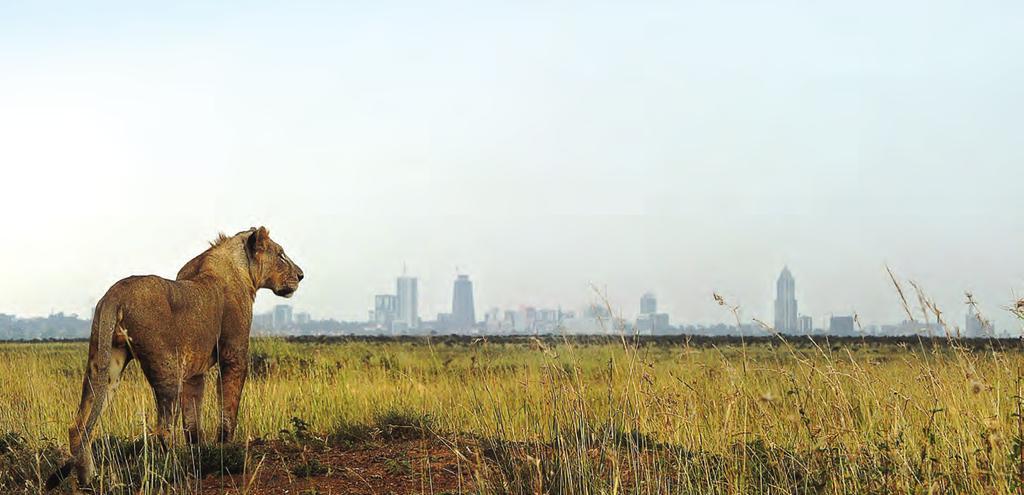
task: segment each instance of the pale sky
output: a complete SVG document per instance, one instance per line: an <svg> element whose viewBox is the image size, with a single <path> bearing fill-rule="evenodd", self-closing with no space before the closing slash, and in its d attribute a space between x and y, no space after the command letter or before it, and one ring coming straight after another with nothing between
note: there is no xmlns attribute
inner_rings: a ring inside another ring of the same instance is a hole
<svg viewBox="0 0 1024 495"><path fill-rule="evenodd" d="M883 267L920 282L958 325L964 321L963 290L972 290L1002 330L1020 327L1002 308L1024 293L1024 215L1020 172L1024 159L1024 3L1020 2L465 2L187 3L0 2L0 232L0 312L35 316L57 311L87 313L110 284L127 275L152 273L170 277L217 234L264 224L308 275L291 303L319 318L364 319L376 293L391 292L404 262L420 278L421 314L426 320L449 308L456 267L474 280L478 315L491 307L554 306L577 308L595 299L590 284L601 287L626 316L637 313L640 294L651 289L674 322L712 323L731 319L710 297L715 290L743 306L743 316L770 320L775 278L786 263L796 278L800 312L816 318L856 311L866 323L897 321L902 311ZM257 299L257 311L280 301L267 292Z"/></svg>

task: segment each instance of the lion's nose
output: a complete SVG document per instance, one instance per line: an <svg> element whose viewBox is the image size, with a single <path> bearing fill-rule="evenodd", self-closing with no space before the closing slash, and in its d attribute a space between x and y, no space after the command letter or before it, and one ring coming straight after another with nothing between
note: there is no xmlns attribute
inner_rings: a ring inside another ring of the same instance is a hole
<svg viewBox="0 0 1024 495"><path fill-rule="evenodd" d="M298 281L302 281L304 278L304 274L300 269L297 276L298 280Z"/></svg>

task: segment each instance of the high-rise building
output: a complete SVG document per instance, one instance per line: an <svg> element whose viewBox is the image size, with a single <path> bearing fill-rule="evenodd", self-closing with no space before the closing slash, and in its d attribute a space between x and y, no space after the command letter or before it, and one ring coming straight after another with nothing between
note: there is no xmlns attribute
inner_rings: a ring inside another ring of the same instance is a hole
<svg viewBox="0 0 1024 495"><path fill-rule="evenodd" d="M376 295L373 314L373 321L378 324L387 327L396 319L398 307L397 296L384 293L383 295Z"/></svg>
<svg viewBox="0 0 1024 495"><path fill-rule="evenodd" d="M505 331L511 333L515 332L522 319L518 312L513 310L505 310L503 320L502 326Z"/></svg>
<svg viewBox="0 0 1024 495"><path fill-rule="evenodd" d="M665 313L647 313L639 316L636 322L636 331L640 334L648 335L662 333L666 332L670 328L669 319L669 315Z"/></svg>
<svg viewBox="0 0 1024 495"><path fill-rule="evenodd" d="M452 304L451 323L454 329L463 330L473 328L476 323L472 283L467 275L458 275L454 283Z"/></svg>
<svg viewBox="0 0 1024 495"><path fill-rule="evenodd" d="M654 294L650 292L646 292L648 293L643 294L640 301L640 314L652 314L657 313L657 300Z"/></svg>
<svg viewBox="0 0 1024 495"><path fill-rule="evenodd" d="M777 281L777 289L775 303L775 331L782 333L795 333L798 329L798 324L797 301L795 297L795 281L788 267L784 267Z"/></svg>
<svg viewBox="0 0 1024 495"><path fill-rule="evenodd" d="M560 319L559 311L556 309L543 308L538 311L538 321L546 323L557 323Z"/></svg>
<svg viewBox="0 0 1024 495"><path fill-rule="evenodd" d="M855 321L853 316L833 316L830 318L829 333L836 335L854 335Z"/></svg>
<svg viewBox="0 0 1024 495"><path fill-rule="evenodd" d="M809 334L813 332L813 317L805 315L801 315L798 319L798 333L804 335Z"/></svg>
<svg viewBox="0 0 1024 495"><path fill-rule="evenodd" d="M655 333L662 333L668 330L670 327L669 315L666 313L656 313L651 315L652 325L652 331Z"/></svg>
<svg viewBox="0 0 1024 495"><path fill-rule="evenodd" d="M645 334L662 333L669 329L669 318L667 314L657 312L657 300L655 295L650 292L643 294L640 300L640 314L637 319L635 327L638 333Z"/></svg>
<svg viewBox="0 0 1024 495"><path fill-rule="evenodd" d="M517 330L531 333L535 333L537 329L537 318L538 312L536 308L531 306L527 306L520 309L522 326L520 329L517 324ZM520 320L516 320L518 325Z"/></svg>
<svg viewBox="0 0 1024 495"><path fill-rule="evenodd" d="M419 321L418 312L418 299L417 278L404 275L397 278L396 287L397 314L394 322L400 324L400 328L407 330L415 330L418 326Z"/></svg>
<svg viewBox="0 0 1024 495"><path fill-rule="evenodd" d="M494 334L508 332L510 324L506 324L502 317L502 313L500 309L495 307L487 311L485 315L485 320L486 332Z"/></svg>
<svg viewBox="0 0 1024 495"><path fill-rule="evenodd" d="M273 312L272 325L274 329L289 329L292 325L292 316L293 310L291 305L276 305Z"/></svg>
<svg viewBox="0 0 1024 495"><path fill-rule="evenodd" d="M978 314L974 306L975 305L969 305L965 323L965 331L963 336L966 338L982 338L992 336L991 329L985 320L982 319L980 314Z"/></svg>

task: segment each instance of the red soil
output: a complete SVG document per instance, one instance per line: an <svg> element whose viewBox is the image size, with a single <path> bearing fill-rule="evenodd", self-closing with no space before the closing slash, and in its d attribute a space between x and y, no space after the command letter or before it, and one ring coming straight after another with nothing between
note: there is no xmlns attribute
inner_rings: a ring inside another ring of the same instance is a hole
<svg viewBox="0 0 1024 495"><path fill-rule="evenodd" d="M271 442L250 446L247 475L211 475L201 480L201 494L355 494L392 495L472 492L475 485L470 462L453 448L436 439L379 442L358 445L347 448L298 448L282 442ZM319 470L327 472L303 477L302 466L316 465Z"/></svg>

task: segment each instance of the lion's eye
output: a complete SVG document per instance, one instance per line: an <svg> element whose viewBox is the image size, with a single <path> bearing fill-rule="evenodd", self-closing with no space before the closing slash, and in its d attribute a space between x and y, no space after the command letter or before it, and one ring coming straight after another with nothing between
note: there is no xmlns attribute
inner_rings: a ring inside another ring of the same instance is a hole
<svg viewBox="0 0 1024 495"><path fill-rule="evenodd" d="M284 253L280 253L279 256L279 257L282 261L286 261L286 259Z"/></svg>

